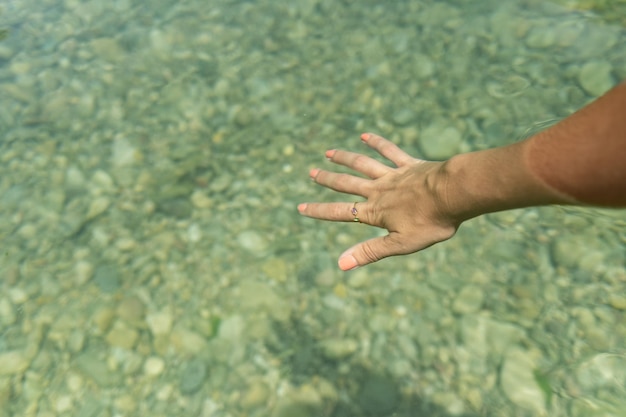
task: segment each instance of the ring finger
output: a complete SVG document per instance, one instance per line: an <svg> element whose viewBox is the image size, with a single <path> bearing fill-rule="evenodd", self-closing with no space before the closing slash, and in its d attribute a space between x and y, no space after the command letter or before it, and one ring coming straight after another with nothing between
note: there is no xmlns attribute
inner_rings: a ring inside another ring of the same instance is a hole
<svg viewBox="0 0 626 417"><path fill-rule="evenodd" d="M354 222L358 222L368 224L366 215L367 211L366 202L348 203L350 202L338 202L336 203L303 203L298 206L298 210L301 214L312 218L331 221Z"/></svg>

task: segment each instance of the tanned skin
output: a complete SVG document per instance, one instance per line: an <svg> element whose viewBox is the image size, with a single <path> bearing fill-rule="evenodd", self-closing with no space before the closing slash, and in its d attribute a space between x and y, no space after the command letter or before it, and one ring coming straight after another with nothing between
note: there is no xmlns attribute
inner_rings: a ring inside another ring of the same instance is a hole
<svg viewBox="0 0 626 417"><path fill-rule="evenodd" d="M356 204L357 215L353 215L354 202L334 203L302 203L297 207L301 214L313 218L334 221L354 221L355 217L362 223L388 229L388 235L361 242L344 252L338 260L341 270L350 270L390 256L412 253L452 237L462 222L486 213L524 207L557 204L626 207L626 82L620 84L595 101L550 128L522 141L501 147L458 155L441 162L421 160L410 156L388 140L371 133L362 134L361 140L396 165L391 167L365 155L341 150L328 150L325 155L329 160L352 169L362 175L341 174L316 168L310 171L310 177L318 184L343 193L361 196L366 200Z"/></svg>

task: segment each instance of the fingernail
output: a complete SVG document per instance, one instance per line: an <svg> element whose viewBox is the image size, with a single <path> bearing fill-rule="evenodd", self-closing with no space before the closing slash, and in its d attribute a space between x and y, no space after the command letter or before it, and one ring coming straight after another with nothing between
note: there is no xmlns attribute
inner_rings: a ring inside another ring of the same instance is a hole
<svg viewBox="0 0 626 417"><path fill-rule="evenodd" d="M318 174L319 174L320 170L316 168L310 170L309 175L312 180L314 180Z"/></svg>
<svg viewBox="0 0 626 417"><path fill-rule="evenodd" d="M353 270L357 268L359 266L357 260L351 255L345 255L341 257L340 257L338 261L338 264L341 270L346 271Z"/></svg>
<svg viewBox="0 0 626 417"><path fill-rule="evenodd" d="M368 133L363 133L360 137L363 142L368 142L366 141L370 138L370 134Z"/></svg>
<svg viewBox="0 0 626 417"><path fill-rule="evenodd" d="M307 203L302 203L297 206L297 210L301 213L306 209L307 205Z"/></svg>
<svg viewBox="0 0 626 417"><path fill-rule="evenodd" d="M329 150L325 152L325 155L327 159L331 159L334 155L336 152L336 150Z"/></svg>

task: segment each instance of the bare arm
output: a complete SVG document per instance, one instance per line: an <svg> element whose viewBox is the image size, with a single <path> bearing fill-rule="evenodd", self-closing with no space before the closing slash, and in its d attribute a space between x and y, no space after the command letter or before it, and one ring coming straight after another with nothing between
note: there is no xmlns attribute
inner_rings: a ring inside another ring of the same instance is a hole
<svg viewBox="0 0 626 417"><path fill-rule="evenodd" d="M489 212L521 207L550 204L582 204L606 206L626 206L626 83L622 83L597 100L550 128L524 141L507 146L473 153L458 155L446 163L444 170L449 178L450 189L446 190L450 209L462 220Z"/></svg>
<svg viewBox="0 0 626 417"><path fill-rule="evenodd" d="M432 162L413 158L384 138L373 134L362 134L362 140L397 166L389 167L367 156L339 150L327 151L326 156L333 162L353 169L368 178L314 169L309 174L318 183L337 191L364 197L366 201L357 204L357 216L351 213L355 203L304 203L298 206L299 213L314 218L337 221L353 221L356 216L360 222L385 228L390 234L357 244L342 254L339 260L340 269L347 270L374 262L384 257L415 252L452 236L463 221L486 213L522 207L553 204L581 204L626 207L626 83L622 83L597 100L556 125L524 141L498 148L458 155L445 162Z"/></svg>

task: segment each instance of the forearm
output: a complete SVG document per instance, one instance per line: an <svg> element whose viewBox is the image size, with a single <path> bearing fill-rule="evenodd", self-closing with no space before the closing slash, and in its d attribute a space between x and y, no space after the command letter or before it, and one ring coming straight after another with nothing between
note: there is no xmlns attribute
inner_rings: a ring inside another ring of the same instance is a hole
<svg viewBox="0 0 626 417"><path fill-rule="evenodd" d="M553 204L576 204L574 199L550 187L533 172L527 162L528 142L519 142L512 145L458 155L452 158L444 164L443 171L444 181L442 198L453 218L459 222L487 213L525 207Z"/></svg>
<svg viewBox="0 0 626 417"><path fill-rule="evenodd" d="M443 198L454 217L461 221L486 213L509 209L548 204L583 204L613 206L626 206L626 84L622 83L598 100L549 129L521 142L499 148L459 155L446 162L443 168L444 185Z"/></svg>
<svg viewBox="0 0 626 417"><path fill-rule="evenodd" d="M626 206L626 82L622 82L597 100L572 115L556 125L530 138L526 158L530 170L550 187L560 191L585 204L620 207Z"/></svg>

